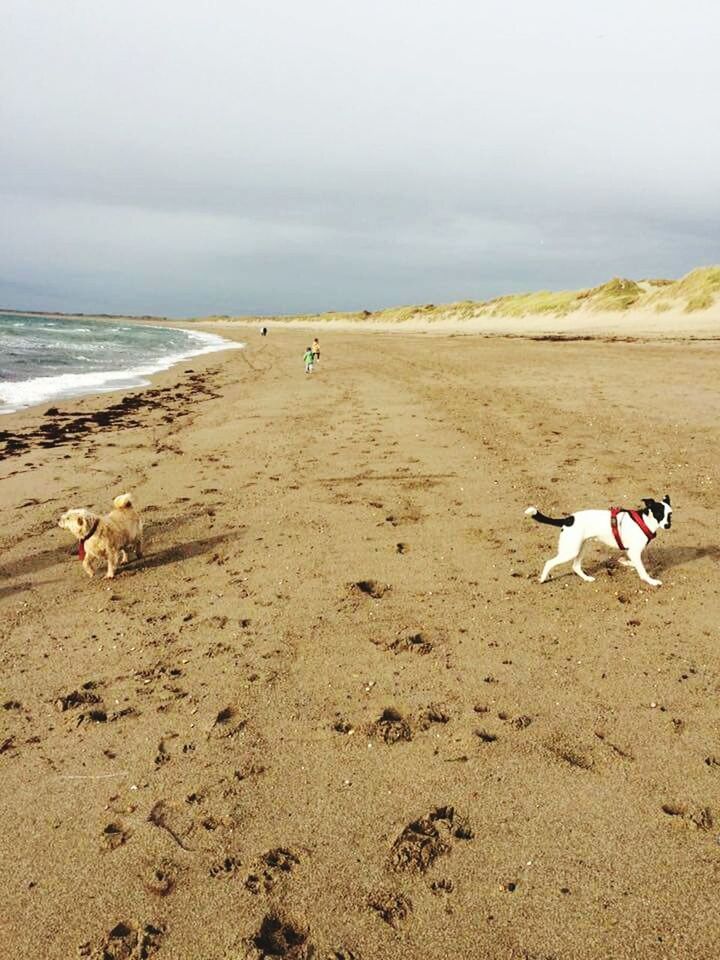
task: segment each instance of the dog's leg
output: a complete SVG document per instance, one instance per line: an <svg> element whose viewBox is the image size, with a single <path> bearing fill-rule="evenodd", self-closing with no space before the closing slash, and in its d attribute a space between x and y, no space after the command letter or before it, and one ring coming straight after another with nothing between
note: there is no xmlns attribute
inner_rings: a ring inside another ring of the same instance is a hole
<svg viewBox="0 0 720 960"><path fill-rule="evenodd" d="M137 559L142 558L143 554L143 546L142 539L138 538L135 544L135 550Z"/></svg>
<svg viewBox="0 0 720 960"><path fill-rule="evenodd" d="M642 559L642 551L631 551L629 555L630 564L634 567L642 580L652 586L660 586L662 581L650 577L645 568Z"/></svg>
<svg viewBox="0 0 720 960"><path fill-rule="evenodd" d="M557 556L547 561L543 568L539 581L541 583L546 582L552 569L561 564L569 561L572 557L565 557L559 554Z"/></svg>
<svg viewBox="0 0 720 960"><path fill-rule="evenodd" d="M90 578L94 577L94 569L91 562L90 555L86 552L85 556L82 562L83 568L87 574Z"/></svg>
<svg viewBox="0 0 720 960"><path fill-rule="evenodd" d="M594 582L595 578L592 576L585 573L582 568L582 547L580 552L573 561L572 566L573 571L586 582Z"/></svg>
<svg viewBox="0 0 720 960"><path fill-rule="evenodd" d="M541 583L546 581L551 571L557 566L574 560L581 555L583 545L583 541L578 538L571 529L565 529L561 534L558 543L558 551L556 556L546 562L539 580Z"/></svg>
<svg viewBox="0 0 720 960"><path fill-rule="evenodd" d="M128 561L128 557L127 553L125 549L121 549L120 552L120 564L123 565L127 563Z"/></svg>
<svg viewBox="0 0 720 960"><path fill-rule="evenodd" d="M618 561L619 564L628 567L634 567L633 562L627 557L620 557Z"/></svg>
<svg viewBox="0 0 720 960"><path fill-rule="evenodd" d="M120 557L118 553L108 550L107 559L107 571L104 579L110 579L114 578L116 570Z"/></svg>

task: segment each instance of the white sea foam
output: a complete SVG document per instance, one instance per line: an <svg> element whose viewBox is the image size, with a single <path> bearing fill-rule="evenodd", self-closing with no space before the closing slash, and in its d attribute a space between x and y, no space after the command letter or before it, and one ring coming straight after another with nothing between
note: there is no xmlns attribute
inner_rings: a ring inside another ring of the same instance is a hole
<svg viewBox="0 0 720 960"><path fill-rule="evenodd" d="M217 335L182 328L183 332L196 342L196 346L126 369L63 374L18 381L0 381L0 414L12 413L19 409L62 397L78 396L149 385L150 376L196 356L218 351L243 348L244 344L227 340Z"/></svg>

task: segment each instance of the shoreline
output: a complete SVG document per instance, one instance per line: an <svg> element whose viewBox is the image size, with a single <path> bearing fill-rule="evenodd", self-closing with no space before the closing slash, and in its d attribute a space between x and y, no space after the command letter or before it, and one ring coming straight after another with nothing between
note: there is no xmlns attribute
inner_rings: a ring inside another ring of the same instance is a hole
<svg viewBox="0 0 720 960"><path fill-rule="evenodd" d="M445 336L464 335L494 337L520 337L557 336L567 338L617 338L630 337L650 340L673 339L720 339L720 300L707 309L689 312L677 306L659 313L647 308L631 308L620 311L613 311L581 308L564 315L553 313L540 313L517 316L483 316L467 319L439 316L423 319L420 314L410 319L387 321L381 319L329 317L322 314L305 316L267 316L227 318L213 315L180 319L168 317L135 317L52 313L16 312L17 316L45 316L55 319L103 322L122 322L187 329L205 328L209 332L242 328L255 329L264 324L272 334L273 329L320 330L342 332L412 334L423 333ZM0 310L0 314L14 314L7 310Z"/></svg>
<svg viewBox="0 0 720 960"><path fill-rule="evenodd" d="M4 423L7 417L49 404L151 387L155 377L198 357L244 348L245 343L232 337L222 336L218 331L169 322L162 325L165 329L176 329L188 334L187 351L180 350L146 363L140 363L126 369L97 370L87 373L81 370L48 376L31 377L25 380L9 381L15 390L35 384L45 387L51 391L41 399L32 398L31 402L4 401L8 409L0 409L0 424ZM59 319L87 321L93 323L101 322L116 323L121 322L129 326L145 326L156 329L160 325L153 325L141 319L71 317L67 315ZM32 314L40 318L58 319L50 314ZM53 380L53 389L46 387ZM75 382L59 384L60 380ZM27 313L16 316L32 316ZM83 379L90 381L83 385ZM17 314L4 314L11 317Z"/></svg>
<svg viewBox="0 0 720 960"><path fill-rule="evenodd" d="M370 331L382 336L428 337L451 340L460 337L472 339L541 342L568 344L583 343L662 343L713 344L720 340L720 332L716 334L699 324L685 330L669 329L664 331L650 330L637 323L614 330L604 326L599 317L597 329L575 328L568 323L559 328L544 317L525 330L510 329L503 323L495 330L477 326L468 321L445 325L427 322L423 324L376 324L361 321L355 322L327 320L322 323L307 323L292 320L274 323L269 329L267 345L274 339L273 333L312 330L327 335L356 335L365 337ZM41 415L41 409L63 402L102 402L102 398L124 393L147 390L157 385L165 385L167 378L183 364L251 346L248 333L255 333L260 341L256 323L242 320L199 320L191 327L186 326L187 321L157 317L157 324L191 333L202 332L219 335L236 345L196 354L146 376L147 383L133 386L122 385L105 390L40 401L0 415L0 433L9 431L16 417ZM92 320L98 322L125 322L129 324L156 325L146 318L120 317L94 317L64 314L26 314L17 315L33 315L73 320ZM713 312L707 323L714 330L720 328L720 315Z"/></svg>
<svg viewBox="0 0 720 960"><path fill-rule="evenodd" d="M0 316L41 317L56 319L81 320L104 321L112 322L123 321L161 321L169 318L148 315L140 316L131 316L108 314L96 314L68 313L53 311L41 311L15 310L8 308L0 308Z"/></svg>

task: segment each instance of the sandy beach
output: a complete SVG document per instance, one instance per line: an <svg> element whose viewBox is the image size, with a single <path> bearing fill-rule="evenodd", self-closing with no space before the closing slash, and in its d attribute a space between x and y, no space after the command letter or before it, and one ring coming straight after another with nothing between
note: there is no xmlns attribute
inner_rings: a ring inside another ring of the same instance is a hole
<svg viewBox="0 0 720 960"><path fill-rule="evenodd" d="M199 357L155 378L150 388L54 403L0 418L0 678L0 835L3 955L21 958L232 960L284 957L288 960L646 960L705 960L718 955L720 940L720 681L717 502L720 341L641 339L648 329L623 317L623 339L543 340L556 327L538 326L536 339L321 328L322 360L311 377L302 372L306 330L278 327L262 340L254 328L226 325L222 335L247 341L247 349ZM674 526L648 547L645 565L664 585L651 589L603 548L592 548L585 566L598 580L584 584L564 567L544 586L536 578L555 545L555 532L522 516L530 503L553 515L671 494ZM134 492L147 526L147 557L131 563L111 582L86 578L58 516L72 506L107 511L114 495Z"/></svg>

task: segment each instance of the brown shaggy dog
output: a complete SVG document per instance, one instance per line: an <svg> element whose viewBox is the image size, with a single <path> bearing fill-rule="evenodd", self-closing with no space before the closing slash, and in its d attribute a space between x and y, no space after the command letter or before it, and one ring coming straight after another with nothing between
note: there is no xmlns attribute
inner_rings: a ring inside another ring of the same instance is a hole
<svg viewBox="0 0 720 960"><path fill-rule="evenodd" d="M106 578L113 578L119 564L127 562L126 548L133 548L137 557L142 557L142 520L134 508L131 495L126 493L115 498L113 502L113 510L103 518L86 509L74 509L63 514L59 521L58 526L71 532L79 542L79 556L83 563L83 568L90 577L94 576L93 560L106 560L107 564Z"/></svg>

